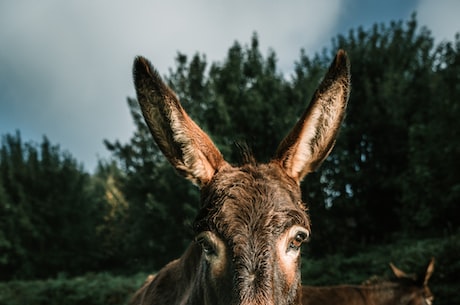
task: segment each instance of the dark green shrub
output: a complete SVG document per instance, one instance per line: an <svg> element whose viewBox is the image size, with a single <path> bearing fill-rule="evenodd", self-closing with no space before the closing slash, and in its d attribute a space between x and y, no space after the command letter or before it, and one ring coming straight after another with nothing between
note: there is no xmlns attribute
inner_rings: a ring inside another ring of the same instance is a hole
<svg viewBox="0 0 460 305"><path fill-rule="evenodd" d="M146 274L139 274L129 277L115 276L105 273L99 274L90 274L83 276L69 279L61 278L47 280L27 281L13 281L4 283L0 283L0 305L60 305L118 305L127 304L131 296L141 285L147 276Z"/></svg>

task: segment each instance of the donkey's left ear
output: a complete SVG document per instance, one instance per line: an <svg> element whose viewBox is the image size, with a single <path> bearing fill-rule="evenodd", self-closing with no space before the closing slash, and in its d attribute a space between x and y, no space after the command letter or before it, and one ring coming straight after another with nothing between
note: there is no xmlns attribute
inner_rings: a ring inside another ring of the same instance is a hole
<svg viewBox="0 0 460 305"><path fill-rule="evenodd" d="M156 70L152 66L148 60L142 57L137 57L134 62L133 73L138 100L147 125L157 144L165 156L178 172L191 181L201 187L210 181L215 173L220 169L228 165L219 151L207 134L190 118L181 105L176 95L163 81Z"/></svg>
<svg viewBox="0 0 460 305"><path fill-rule="evenodd" d="M275 156L274 161L280 162L281 166L285 169L286 173L299 183L305 175L317 169L329 154L335 144L335 140L344 117L350 90L350 70L349 61L345 51L339 50L326 75L316 91L308 107L300 119L279 146Z"/></svg>
<svg viewBox="0 0 460 305"><path fill-rule="evenodd" d="M391 270L392 268L393 273L396 277L396 278L400 279L405 278L411 278L411 276L410 276L400 269L396 267L393 263L389 263Z"/></svg>

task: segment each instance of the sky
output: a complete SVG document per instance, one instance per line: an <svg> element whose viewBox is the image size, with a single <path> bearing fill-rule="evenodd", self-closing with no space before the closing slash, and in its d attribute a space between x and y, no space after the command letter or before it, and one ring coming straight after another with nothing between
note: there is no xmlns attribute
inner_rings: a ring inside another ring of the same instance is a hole
<svg viewBox="0 0 460 305"><path fill-rule="evenodd" d="M68 152L90 172L94 170L99 159L108 159L110 155L103 143L104 139L126 143L135 131L126 101L127 97L135 97L131 70L134 57L139 54L147 57L162 75L168 75L168 68L174 68L178 51L191 57L198 52L205 55L208 63L221 62L235 41L244 45L249 44L254 31L258 34L260 49L265 56L270 48L276 52L280 72L289 73L303 48L309 56L331 47L331 40L339 34L347 34L349 30L361 26L366 30L374 24L408 19L416 11L419 25L428 27L437 41L454 41L455 33L460 32L460 1L454 0L289 0L285 1L265 0L209 0L179 1L133 0L129 1L107 0L2 0L0 4L0 135L13 134L19 131L24 142L41 143L44 136Z"/></svg>

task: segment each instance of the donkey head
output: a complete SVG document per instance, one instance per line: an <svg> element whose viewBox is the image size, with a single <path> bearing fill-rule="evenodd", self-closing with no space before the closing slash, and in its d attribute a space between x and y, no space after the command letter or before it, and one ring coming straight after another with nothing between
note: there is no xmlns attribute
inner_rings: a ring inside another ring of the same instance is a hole
<svg viewBox="0 0 460 305"><path fill-rule="evenodd" d="M404 299L404 302L400 302L409 305L433 305L434 296L431 291L428 285L428 282L432 275L434 271L435 258L432 258L425 269L422 274L407 274L403 271L395 266L394 264L390 263L390 267L397 280L402 286L407 288L399 290L405 292L405 294L402 294L401 299Z"/></svg>
<svg viewBox="0 0 460 305"><path fill-rule="evenodd" d="M193 271L187 283L180 283L184 293L179 293L177 303L188 304L292 304L300 302L300 247L310 234L310 222L301 198L300 183L304 176L318 168L331 151L344 115L350 88L349 64L345 51L339 50L324 79L314 94L312 101L297 123L279 146L272 160L265 164L258 164L254 161L249 161L242 165L234 166L225 161L222 155L205 132L196 125L183 109L173 91L163 82L158 74L146 59L141 57L136 58L134 65L134 78L137 95L144 118L159 148L178 172L201 188L201 208L194 224L196 239L180 260L185 261ZM161 281L161 277L157 276L154 281Z"/></svg>

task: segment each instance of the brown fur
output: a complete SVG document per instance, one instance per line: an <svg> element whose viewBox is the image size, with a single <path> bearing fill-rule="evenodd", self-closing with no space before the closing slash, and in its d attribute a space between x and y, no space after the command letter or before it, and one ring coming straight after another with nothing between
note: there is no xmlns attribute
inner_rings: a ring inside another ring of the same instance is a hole
<svg viewBox="0 0 460 305"><path fill-rule="evenodd" d="M169 161L179 173L201 188L201 208L194 224L196 238L181 257L165 266L134 295L131 304L175 304L288 305L300 303L300 246L310 233L310 222L301 195L299 184L305 175L316 169L327 156L332 148L344 115L349 93L350 80L348 59L344 51L340 50L305 113L280 145L272 161L266 164L258 164L254 161L238 166L233 166L226 162L214 143L192 120L183 109L174 93L163 82L156 71L144 57L136 58L134 66L134 78L138 99L146 122L157 144Z"/></svg>
<svg viewBox="0 0 460 305"><path fill-rule="evenodd" d="M428 286L428 281L433 271L434 265L434 259L432 259L423 275L417 277L408 275L391 265L396 279L389 281L380 281L362 285L349 285L327 286L322 287L318 286L302 286L302 305L322 305L326 304L331 305L431 305L434 298Z"/></svg>

